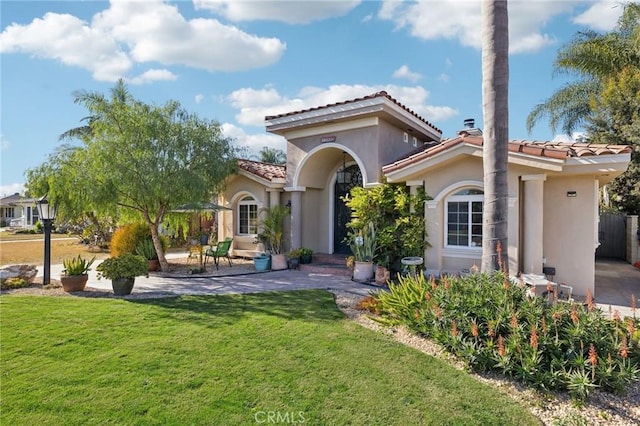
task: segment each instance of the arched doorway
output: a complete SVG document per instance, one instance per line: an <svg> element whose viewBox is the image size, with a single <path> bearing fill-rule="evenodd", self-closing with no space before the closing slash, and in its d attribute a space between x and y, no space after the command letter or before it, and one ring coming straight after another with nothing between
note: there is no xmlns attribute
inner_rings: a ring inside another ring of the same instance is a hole
<svg viewBox="0 0 640 426"><path fill-rule="evenodd" d="M363 185L363 180L361 171L358 165L354 164L339 171L334 188L334 240L334 253L339 254L350 254L350 250L349 245L343 241L347 236L348 232L347 225L351 219L351 211L345 204L342 198L349 193L352 188Z"/></svg>

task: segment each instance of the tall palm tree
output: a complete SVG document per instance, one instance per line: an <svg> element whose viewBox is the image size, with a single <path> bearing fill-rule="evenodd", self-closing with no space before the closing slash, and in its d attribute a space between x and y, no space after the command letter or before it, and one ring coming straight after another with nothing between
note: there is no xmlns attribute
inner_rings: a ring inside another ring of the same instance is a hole
<svg viewBox="0 0 640 426"><path fill-rule="evenodd" d="M604 84L609 78L614 78L624 69L630 67L640 70L640 3L628 3L623 6L624 10L615 29L611 33L601 34L591 31L578 32L573 40L558 51L554 66L554 72L560 74L576 74L579 79L564 86L542 103L535 106L527 118L527 127L529 132L543 117L548 116L551 129L555 132L560 127L565 134L570 134L588 121L593 111L593 100L599 98Z"/></svg>
<svg viewBox="0 0 640 426"><path fill-rule="evenodd" d="M283 151L278 149L265 146L259 151L260 157L260 161L262 162L274 164L282 164L286 163L286 155Z"/></svg>
<svg viewBox="0 0 640 426"><path fill-rule="evenodd" d="M507 224L508 208L508 188L507 177L508 155L508 83L509 77L508 54L508 15L507 0L481 1L482 29L482 75L484 129L483 136L484 202L483 206L483 245L481 271L489 272L504 268L508 273L508 228Z"/></svg>

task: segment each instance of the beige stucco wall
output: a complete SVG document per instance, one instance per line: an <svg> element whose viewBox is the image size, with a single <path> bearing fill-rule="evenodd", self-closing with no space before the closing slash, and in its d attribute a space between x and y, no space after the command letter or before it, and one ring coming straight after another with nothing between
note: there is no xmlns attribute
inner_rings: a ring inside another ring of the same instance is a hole
<svg viewBox="0 0 640 426"><path fill-rule="evenodd" d="M269 201L270 195L267 191L267 187L260 183L241 175L235 175L227 184L225 191L220 196L220 200L221 204L231 208L233 210L226 210L219 213L218 218L218 240L223 240L228 237L233 238L232 251L237 250L256 250L257 246L253 243L255 240L255 235L238 235L237 228L238 202L243 198L250 195L254 197L258 205L258 210L269 207ZM286 199L282 195L281 203L286 203Z"/></svg>
<svg viewBox="0 0 640 426"><path fill-rule="evenodd" d="M544 255L546 259L546 265L556 267L555 281L564 282L573 287L574 294L585 296L588 290L594 293L595 261L597 212L596 208L598 200L597 187L596 182L593 176L582 176L578 177L551 177L545 182L544 195ZM567 197L567 191L576 191L576 197Z"/></svg>

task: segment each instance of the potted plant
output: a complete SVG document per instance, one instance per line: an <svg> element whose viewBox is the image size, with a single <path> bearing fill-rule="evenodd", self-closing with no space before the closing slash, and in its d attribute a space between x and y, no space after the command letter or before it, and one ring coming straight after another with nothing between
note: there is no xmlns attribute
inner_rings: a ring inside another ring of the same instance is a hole
<svg viewBox="0 0 640 426"><path fill-rule="evenodd" d="M76 258L63 259L63 266L64 268L60 279L65 292L83 291L88 280L88 273L92 264L95 262L95 256L90 260L83 259L79 254Z"/></svg>
<svg viewBox="0 0 640 426"><path fill-rule="evenodd" d="M152 240L141 240L136 247L136 254L137 254L145 258L147 262L148 271L154 271L158 270L159 266L159 260Z"/></svg>
<svg viewBox="0 0 640 426"><path fill-rule="evenodd" d="M114 294L120 296L130 294L133 288L136 276L148 276L147 266L147 262L144 257L130 253L125 253L116 257L110 257L105 260L96 268L99 273L98 279L104 278L111 279Z"/></svg>
<svg viewBox="0 0 640 426"><path fill-rule="evenodd" d="M311 249L303 247L299 249L300 253L300 263L303 264L308 264L312 262L312 258L313 250Z"/></svg>
<svg viewBox="0 0 640 426"><path fill-rule="evenodd" d="M374 226L371 221L365 229L361 229L349 236L349 242L351 250L355 259L353 273L353 281L370 281L374 275L373 257L376 249L375 232Z"/></svg>
<svg viewBox="0 0 640 426"><path fill-rule="evenodd" d="M271 270L287 269L287 260L286 255L282 253L284 236L284 221L289 213L288 207L281 205L277 205L270 208L263 209L263 218L260 224L262 229L261 238L265 240L272 257L271 264Z"/></svg>
<svg viewBox="0 0 640 426"><path fill-rule="evenodd" d="M290 251L288 254L288 260L289 268L292 269L297 269L300 263L302 263L301 260L301 249L297 249Z"/></svg>
<svg viewBox="0 0 640 426"><path fill-rule="evenodd" d="M265 253L261 253L258 255L253 257L254 265L257 271L265 271L269 269L270 269L270 267L271 257Z"/></svg>

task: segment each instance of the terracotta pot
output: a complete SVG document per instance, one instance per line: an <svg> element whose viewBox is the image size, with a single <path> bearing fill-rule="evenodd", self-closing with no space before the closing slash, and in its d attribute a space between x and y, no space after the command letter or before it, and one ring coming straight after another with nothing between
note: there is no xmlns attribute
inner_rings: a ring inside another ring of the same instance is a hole
<svg viewBox="0 0 640 426"><path fill-rule="evenodd" d="M155 260L148 260L148 271L157 271L159 268L160 264L158 259L153 259Z"/></svg>
<svg viewBox="0 0 640 426"><path fill-rule="evenodd" d="M372 262L365 262L355 261L353 272L353 281L360 281L364 282L369 281L374 277L374 266Z"/></svg>
<svg viewBox="0 0 640 426"><path fill-rule="evenodd" d="M375 272L375 283L378 285L387 285L387 283L390 279L390 272L386 267L382 266L377 266Z"/></svg>
<svg viewBox="0 0 640 426"><path fill-rule="evenodd" d="M60 278L63 288L64 292L69 292L84 291L86 284L88 280L88 273L83 275L77 275L61 276Z"/></svg>
<svg viewBox="0 0 640 426"><path fill-rule="evenodd" d="M112 287L115 295L120 296L131 294L134 284L135 278L126 277L122 278L112 279Z"/></svg>
<svg viewBox="0 0 640 426"><path fill-rule="evenodd" d="M272 261L271 268L273 270L283 270L288 268L287 259L286 255L284 254L275 254L271 256L271 263Z"/></svg>

